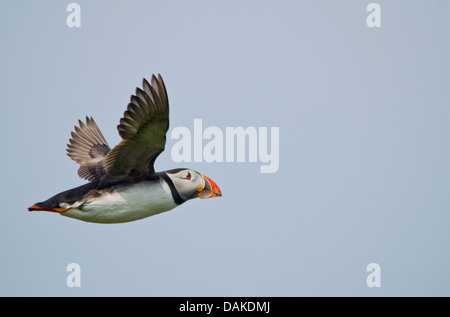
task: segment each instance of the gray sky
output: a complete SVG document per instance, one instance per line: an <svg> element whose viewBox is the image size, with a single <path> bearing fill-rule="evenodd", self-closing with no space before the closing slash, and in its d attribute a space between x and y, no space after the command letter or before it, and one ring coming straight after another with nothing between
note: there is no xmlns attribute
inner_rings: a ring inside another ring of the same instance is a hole
<svg viewBox="0 0 450 317"><path fill-rule="evenodd" d="M7 296L440 296L450 296L449 252L450 194L450 110L449 106L450 4L446 1L376 1L381 7L381 28L369 28L366 23L368 1L322 1L76 1L81 7L81 28L69 28L66 24L68 1L9 1L2 6L0 87L2 154L0 245L0 295ZM77 177L77 165L66 156L65 149L73 126L87 115L93 116L111 147L120 141L116 127L136 86L154 73L162 73L170 99L171 130L181 125L193 130L195 119L202 119L203 127L215 126L225 132L226 127L279 127L279 170L273 174L260 174L260 162L173 162L170 151L176 140L168 139L166 150L156 161L156 170L187 167L197 170L212 178L224 192L221 199L193 200L169 212L135 222L117 225L90 224L50 213L28 213L26 207L62 191L86 183ZM368 263L378 263L381 268L381 288L369 288L366 284ZM68 263L78 263L81 268L81 288L69 288L66 283Z"/></svg>

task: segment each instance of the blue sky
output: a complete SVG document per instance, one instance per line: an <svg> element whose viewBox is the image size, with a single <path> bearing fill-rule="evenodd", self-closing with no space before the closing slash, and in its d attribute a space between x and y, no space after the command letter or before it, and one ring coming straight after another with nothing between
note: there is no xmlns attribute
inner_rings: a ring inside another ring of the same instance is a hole
<svg viewBox="0 0 450 317"><path fill-rule="evenodd" d="M382 28L369 28L366 24L368 1L78 1L81 8L81 28L68 28L65 2L46 1L5 2L0 23L1 52L0 95L3 117L1 128L3 176L1 180L2 218L0 225L2 260L0 267L0 295L16 296L385 296L450 295L448 240L450 171L449 78L449 4L444 1L380 1ZM136 86L154 73L161 73L165 81L170 101L170 129L183 126L193 129L196 118L206 127L279 127L279 171L261 175L259 162L173 162L170 152L177 140L168 139L165 152L156 160L156 171L188 166L205 174L221 187L223 198L191 201L172 211L132 223L116 225L89 224L50 213L28 213L27 206L85 182L77 177L77 166L64 152L73 126L87 115L93 116L111 147L121 142L116 127ZM81 269L81 288L69 288L66 284L67 264L78 263ZM368 263L379 263L381 270L381 288L369 288L366 284Z"/></svg>

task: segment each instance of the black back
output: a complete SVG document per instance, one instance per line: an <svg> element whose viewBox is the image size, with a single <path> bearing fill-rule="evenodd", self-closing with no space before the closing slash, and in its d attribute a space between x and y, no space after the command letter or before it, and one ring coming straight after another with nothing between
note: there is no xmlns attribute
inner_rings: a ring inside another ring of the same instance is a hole
<svg viewBox="0 0 450 317"><path fill-rule="evenodd" d="M90 191L97 189L100 180L97 180L75 188L57 194L45 201L34 204L36 206L43 209L49 209L56 208L60 207L60 203L65 203L72 204L79 200L86 194Z"/></svg>

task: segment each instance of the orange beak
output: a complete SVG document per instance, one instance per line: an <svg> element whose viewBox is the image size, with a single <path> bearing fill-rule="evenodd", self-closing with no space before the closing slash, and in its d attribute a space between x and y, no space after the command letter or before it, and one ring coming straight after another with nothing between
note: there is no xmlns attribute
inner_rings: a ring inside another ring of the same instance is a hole
<svg viewBox="0 0 450 317"><path fill-rule="evenodd" d="M220 189L216 183L209 178L201 174L201 175L204 179L204 185L202 189L200 189L200 193L199 198L204 199L223 196Z"/></svg>

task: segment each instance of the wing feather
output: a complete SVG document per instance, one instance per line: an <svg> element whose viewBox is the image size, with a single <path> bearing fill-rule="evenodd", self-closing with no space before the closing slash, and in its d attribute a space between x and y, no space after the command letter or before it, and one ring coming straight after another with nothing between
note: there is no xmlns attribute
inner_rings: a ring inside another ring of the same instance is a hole
<svg viewBox="0 0 450 317"><path fill-rule="evenodd" d="M104 158L110 150L110 149L104 137L93 119L93 118L86 117L86 124L79 119L79 127L75 126L68 144L66 150L68 156L80 165L78 173L81 178L91 181L100 179L105 173L103 165Z"/></svg>
<svg viewBox="0 0 450 317"><path fill-rule="evenodd" d="M166 135L169 125L169 113L167 93L165 87L162 77L153 75L151 81L151 85L144 77L142 88L136 88L136 94L131 96L127 109L124 113L117 128L122 141L107 154L104 160L104 168L106 173L101 180L100 186L105 186L112 183L132 181L138 179L155 177L154 162L157 156L165 149Z"/></svg>

